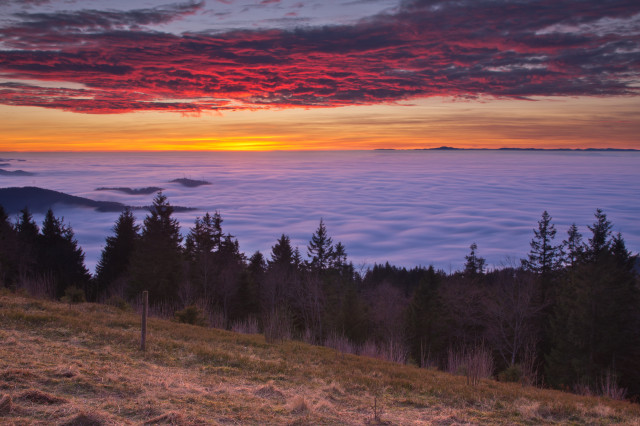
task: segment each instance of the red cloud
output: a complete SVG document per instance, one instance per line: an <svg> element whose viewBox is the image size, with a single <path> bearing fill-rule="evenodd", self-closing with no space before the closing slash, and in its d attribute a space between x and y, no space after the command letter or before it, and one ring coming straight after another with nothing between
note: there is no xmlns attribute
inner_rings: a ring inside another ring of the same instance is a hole
<svg viewBox="0 0 640 426"><path fill-rule="evenodd" d="M638 88L629 82L640 76L640 44L635 34L594 34L574 31L554 32L547 29L559 24L570 27L604 18L622 18L640 13L640 4L626 0L610 1L605 7L599 1L557 0L551 8L540 0L500 3L488 0L436 2L428 0L411 3L394 15L377 16L354 25L299 29L294 31L236 31L219 34L186 34L179 36L120 26L166 20L199 7L200 3L189 3L162 11L154 10L122 12L125 16L93 14L94 20L86 21L68 13L55 26L53 16L21 14L22 23L0 29L0 35L14 50L0 51L0 77L80 83L86 88L80 92L27 86L5 86L0 89L0 103L58 108L79 112L110 113L143 110L197 111L210 109L284 107L325 107L400 101L418 97L441 96L479 97L484 96L520 98L541 95L619 95L638 94ZM32 31L37 22L49 24Z"/></svg>

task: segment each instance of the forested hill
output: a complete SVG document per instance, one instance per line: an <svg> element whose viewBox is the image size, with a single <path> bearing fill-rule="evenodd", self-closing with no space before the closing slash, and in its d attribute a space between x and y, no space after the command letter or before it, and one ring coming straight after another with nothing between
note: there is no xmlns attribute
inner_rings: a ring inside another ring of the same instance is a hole
<svg viewBox="0 0 640 426"><path fill-rule="evenodd" d="M126 306L138 304L143 291L148 291L150 311L184 321L234 330L244 329L263 333L268 341L296 339L332 347L344 352L372 356L395 362L467 374L470 380L493 377L503 381L543 385L584 394L604 395L613 399L640 399L640 280L635 270L638 257L627 249L622 234L613 232L613 225L602 210L596 209L593 224L586 227L584 236L576 224L559 234L546 210L534 230L527 257L499 269L488 269L477 244L472 242L463 270L449 273L419 266L409 270L386 264L357 272L342 242L334 243L322 219L304 251L292 244L288 236L282 233L266 256L259 251L245 256L234 236L223 231L220 212L198 217L185 236L166 196L159 192L141 225L129 209L124 210L114 224L112 235L108 235L93 277L84 266L84 253L73 236L73 230L48 209L40 227L27 209L13 222L0 208L0 286L38 296L58 299L100 301Z"/></svg>
<svg viewBox="0 0 640 426"><path fill-rule="evenodd" d="M44 213L50 208L55 205L65 205L73 207L78 207L93 208L101 212L122 212L127 206L122 203L111 201L100 201L87 198L70 195L62 192L36 187L10 187L8 188L0 188L0 204L4 207L6 214L15 214L26 207L33 213ZM187 207L173 206L175 212L194 210L195 209ZM130 207L134 209L149 209L148 205L141 207Z"/></svg>

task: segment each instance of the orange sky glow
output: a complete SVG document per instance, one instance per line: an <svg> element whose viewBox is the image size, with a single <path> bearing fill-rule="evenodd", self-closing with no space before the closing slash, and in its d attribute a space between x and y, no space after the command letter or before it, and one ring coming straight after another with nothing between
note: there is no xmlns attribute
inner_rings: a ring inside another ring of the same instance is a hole
<svg viewBox="0 0 640 426"><path fill-rule="evenodd" d="M136 112L121 114L84 114L33 107L0 106L0 151L75 151L220 150L258 151L275 150L351 150L388 148L411 149L450 146L461 148L533 147L538 148L627 148L640 149L640 99L633 97L610 97L606 98L548 98L531 101L498 100L464 101L437 98L418 100L405 104L298 109L266 109L254 111L228 111L217 113L184 114L172 112Z"/></svg>

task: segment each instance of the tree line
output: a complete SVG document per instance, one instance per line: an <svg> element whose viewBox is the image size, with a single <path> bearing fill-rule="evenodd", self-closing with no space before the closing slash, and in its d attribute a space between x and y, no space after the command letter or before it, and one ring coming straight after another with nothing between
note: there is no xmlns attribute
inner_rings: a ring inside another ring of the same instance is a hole
<svg viewBox="0 0 640 426"><path fill-rule="evenodd" d="M463 270L447 274L432 267L399 268L388 263L357 272L342 243L334 243L321 219L303 254L283 233L266 256L258 251L247 258L232 235L223 233L221 215L217 212L198 217L184 239L168 198L159 192L141 226L128 208L121 213L106 241L93 277L85 267L83 253L74 237L73 230L49 209L40 228L25 208L13 224L0 206L0 278L2 285L56 298L80 295L90 301L134 304L142 291L148 289L151 306L158 312L230 329L263 332L268 339L297 338L347 351L452 371L471 368L454 360L483 350L490 365L488 372L503 380L518 380L578 392L605 393L604 388L616 391L608 396L640 396L640 303L636 256L627 249L622 235L612 233L612 225L603 211L598 209L585 237L574 223L563 238L558 237L550 215L545 210L533 233L528 257L489 271L474 242L470 247Z"/></svg>

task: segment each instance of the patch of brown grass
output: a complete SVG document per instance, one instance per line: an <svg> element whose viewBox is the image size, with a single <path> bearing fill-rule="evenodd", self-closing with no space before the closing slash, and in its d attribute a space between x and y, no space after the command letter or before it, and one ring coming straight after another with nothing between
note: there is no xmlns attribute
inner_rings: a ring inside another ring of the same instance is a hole
<svg viewBox="0 0 640 426"><path fill-rule="evenodd" d="M9 395L4 395L0 400L0 415L4 415L9 414L12 410L13 406L13 402L11 396Z"/></svg>
<svg viewBox="0 0 640 426"><path fill-rule="evenodd" d="M144 422L144 425L181 425L186 424L185 420L182 414L175 412L170 412L158 416L148 420Z"/></svg>
<svg viewBox="0 0 640 426"><path fill-rule="evenodd" d="M36 404L51 405L62 404L67 402L65 399L54 396L38 390L33 389L25 392L19 395L15 400L23 401L27 401Z"/></svg>
<svg viewBox="0 0 640 426"><path fill-rule="evenodd" d="M70 419L61 424L60 426L102 426L108 423L105 419L95 414L80 413L80 414L74 416Z"/></svg>
<svg viewBox="0 0 640 426"><path fill-rule="evenodd" d="M265 386L261 387L254 392L255 395L262 398L275 400L280 402L284 402L285 398L284 394L273 386L270 384Z"/></svg>
<svg viewBox="0 0 640 426"><path fill-rule="evenodd" d="M292 413L297 414L305 414L311 411L311 408L306 400L303 396L298 395L294 397L290 404L290 409Z"/></svg>

